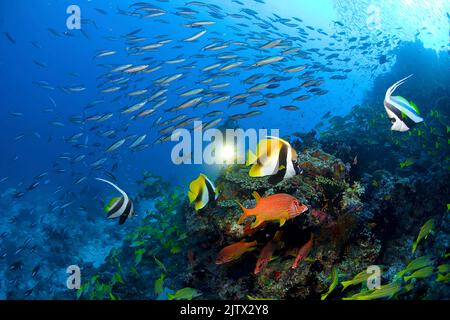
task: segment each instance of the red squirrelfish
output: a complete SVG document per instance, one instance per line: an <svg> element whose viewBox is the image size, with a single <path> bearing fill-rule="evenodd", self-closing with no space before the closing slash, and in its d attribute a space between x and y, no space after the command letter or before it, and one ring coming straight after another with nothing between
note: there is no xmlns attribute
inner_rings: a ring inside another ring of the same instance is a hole
<svg viewBox="0 0 450 320"><path fill-rule="evenodd" d="M309 241L299 249L298 253L293 263L292 267L293 269L297 268L298 264L302 259L306 258L310 251L313 245L313 241L314 237L311 233L311 237Z"/></svg>
<svg viewBox="0 0 450 320"><path fill-rule="evenodd" d="M277 231L272 240L269 241L264 247L261 251L259 258L258 258L254 272L254 274L258 274L272 259L273 254L278 248L280 244L280 240L282 235L282 231Z"/></svg>
<svg viewBox="0 0 450 320"><path fill-rule="evenodd" d="M253 250L257 244L257 243L258 242L255 241L251 242L240 242L232 244L222 249L219 253L216 260L216 264L222 264L236 260L239 258L246 252Z"/></svg>
<svg viewBox="0 0 450 320"><path fill-rule="evenodd" d="M256 220L251 225L252 229L256 228L266 221L279 221L281 227L289 219L293 218L308 210L307 206L304 205L294 197L288 194L283 194L283 193L271 195L263 198L256 192L252 192L256 200L256 205L253 209L248 209L239 204L244 212L237 223L241 224L248 216L255 216Z"/></svg>

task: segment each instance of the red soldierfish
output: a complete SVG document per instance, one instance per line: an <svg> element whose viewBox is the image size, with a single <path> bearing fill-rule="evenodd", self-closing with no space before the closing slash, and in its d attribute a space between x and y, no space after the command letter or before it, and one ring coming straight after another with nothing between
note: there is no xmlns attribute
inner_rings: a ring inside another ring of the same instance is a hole
<svg viewBox="0 0 450 320"><path fill-rule="evenodd" d="M294 262L292 266L293 269L297 268L298 264L302 259L306 258L310 251L313 245L313 241L314 237L312 233L309 241L304 245L300 248L296 258L295 258Z"/></svg>
<svg viewBox="0 0 450 320"><path fill-rule="evenodd" d="M293 218L308 210L307 206L304 205L294 197L288 194L283 194L283 193L271 195L263 198L256 192L252 193L256 200L256 205L254 208L248 209L239 204L244 212L237 223L241 224L248 216L255 216L256 220L252 223L251 228L253 229L259 226L266 221L279 221L281 227L289 219Z"/></svg>
<svg viewBox="0 0 450 320"><path fill-rule="evenodd" d="M253 250L257 244L257 243L258 242L255 241L251 242L240 242L232 244L222 249L219 253L216 260L216 264L222 264L236 260L239 258L246 252Z"/></svg>
<svg viewBox="0 0 450 320"><path fill-rule="evenodd" d="M265 268L268 263L272 260L272 256L275 251L279 247L282 234L282 231L277 231L272 240L269 241L264 247L261 251L259 258L258 258L254 272L254 274L258 274L263 268Z"/></svg>

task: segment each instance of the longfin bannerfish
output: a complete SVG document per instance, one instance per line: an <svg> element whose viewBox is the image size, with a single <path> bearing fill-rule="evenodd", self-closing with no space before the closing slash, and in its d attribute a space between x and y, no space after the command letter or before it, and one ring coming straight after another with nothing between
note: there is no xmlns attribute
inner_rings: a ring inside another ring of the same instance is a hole
<svg viewBox="0 0 450 320"><path fill-rule="evenodd" d="M267 139L260 141L257 147L256 154L249 151L247 157L247 165L252 165L248 176L255 177L271 176L269 179L269 183L276 184L285 179L293 177L299 172L296 166L297 157L298 157L296 152L287 141L277 137L267 137Z"/></svg>
<svg viewBox="0 0 450 320"><path fill-rule="evenodd" d="M384 106L390 120L391 120L392 124L391 130L403 132L407 131L417 123L423 122L423 118L419 116L419 111L417 107L413 102L409 102L404 98L400 96L392 96L395 90L401 85L409 78L413 75L412 74L394 83L386 92L384 102Z"/></svg>
<svg viewBox="0 0 450 320"><path fill-rule="evenodd" d="M218 189L214 187L213 183L209 179L206 175L200 173L199 177L190 183L188 195L190 203L194 203L195 209L197 211L204 208L208 203L216 201L218 196Z"/></svg>
<svg viewBox="0 0 450 320"><path fill-rule="evenodd" d="M107 218L110 219L119 218L119 223L120 225L124 224L127 218L134 216L134 206L132 201L125 192L112 182L99 178L95 179L106 183L110 185L116 189L121 195L121 197L113 198L109 204L105 208L107 212Z"/></svg>

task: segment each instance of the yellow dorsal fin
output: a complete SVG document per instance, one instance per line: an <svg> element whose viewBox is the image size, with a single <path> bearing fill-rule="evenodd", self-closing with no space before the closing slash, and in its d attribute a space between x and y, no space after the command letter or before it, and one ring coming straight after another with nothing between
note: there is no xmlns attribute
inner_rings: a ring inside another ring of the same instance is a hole
<svg viewBox="0 0 450 320"><path fill-rule="evenodd" d="M260 194L256 191L255 190L252 194L253 197L255 198L256 202L259 202L261 198Z"/></svg>

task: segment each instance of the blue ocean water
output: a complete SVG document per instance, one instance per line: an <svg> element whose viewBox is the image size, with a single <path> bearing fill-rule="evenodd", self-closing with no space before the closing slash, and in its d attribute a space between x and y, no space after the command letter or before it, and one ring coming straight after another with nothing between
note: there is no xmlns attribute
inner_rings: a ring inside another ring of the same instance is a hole
<svg viewBox="0 0 450 320"><path fill-rule="evenodd" d="M120 245L124 237L138 225L143 213L119 227L116 222L105 219L103 207L115 193L113 188L94 179L100 177L113 181L130 195L137 195L143 171L151 172L187 192L188 184L202 172L214 178L224 166L174 165L171 156L173 142L154 143L162 136L160 124L176 116L197 117L205 122L215 119L205 115L212 111L221 111L219 127L231 116L257 110L261 112L259 116L240 119L233 124L245 129L279 129L281 136L314 130L319 133L330 127L329 117L348 115L354 106L364 103L377 78L390 73L397 60L396 52L404 43L420 43L422 47L448 59L450 4L446 1L330 1L250 0L228 1L151 1L147 3L131 1L3 1L0 5L0 94L1 98L0 137L2 152L0 159L0 202L2 209L0 224L1 241L0 246L0 298L50 298L49 282L63 284L53 292L65 291L66 266L87 263L100 266L112 247ZM70 5L78 5L81 15L81 29L70 30L66 23L70 15L66 11ZM251 92L250 87L263 82L267 86L238 105L230 105L234 95ZM149 98L164 88L168 90L136 112L124 113L124 109ZM174 112L167 111L194 97L202 97L201 104ZM283 61L259 67L254 65L258 60L281 56ZM129 147L135 139L146 134L141 149L132 151ZM159 103L164 104L148 116L136 116L141 112ZM179 96L185 91L203 87L204 92L188 97ZM116 150L108 152L108 147L126 137L126 142ZM126 73L130 67L145 65L144 71ZM234 61L242 64L228 70L218 70ZM286 69L304 65L304 70L292 73ZM141 202L139 209L151 207L154 201ZM210 103L215 97L229 97L218 104ZM251 103L263 99L264 106L252 108ZM384 92L380 92L379 108L383 112ZM414 72L413 64L407 73L398 75L398 80ZM185 41L202 31L207 32L193 41ZM281 106L297 106L298 111L283 110ZM294 101L299 95L309 95L306 101ZM185 26L200 21L209 23L194 27ZM221 65L209 71L201 70L216 63ZM408 81L430 82L434 80L413 78ZM166 83L167 78L178 74L179 79ZM19 271L14 273L10 267L17 262ZM29 276L38 265L39 276ZM161 45L151 49L144 47L155 43ZM244 81L257 73L255 81ZM138 89L146 92L131 97ZM304 84L309 81L317 81L310 87ZM104 91L118 86L117 92ZM386 118L386 131L391 126ZM121 71L112 71L127 64ZM308 91L313 87L321 90Z"/></svg>

